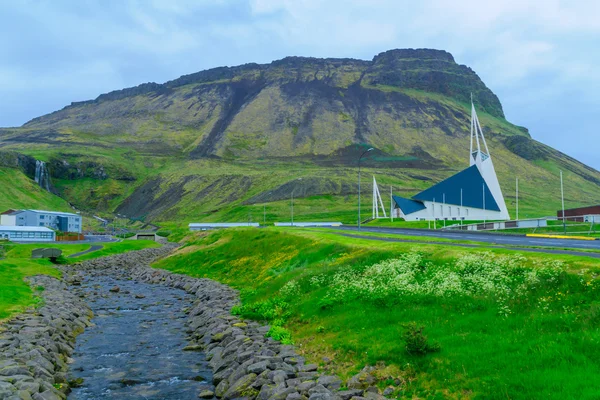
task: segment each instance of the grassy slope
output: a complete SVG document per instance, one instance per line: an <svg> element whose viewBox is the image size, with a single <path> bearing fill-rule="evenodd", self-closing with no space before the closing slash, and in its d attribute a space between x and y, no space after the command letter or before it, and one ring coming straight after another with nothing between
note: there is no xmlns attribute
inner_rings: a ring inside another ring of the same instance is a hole
<svg viewBox="0 0 600 400"><path fill-rule="evenodd" d="M0 255L4 254L5 259L0 259L0 321L33 305L37 304L38 300L31 288L23 279L28 276L43 274L59 277L61 272L54 268L52 263L46 259L31 259L31 251L36 248L45 247L60 248L63 252L64 257L88 249L90 244L19 244L7 244L5 248L5 254L0 247ZM149 241L123 241L125 242L107 243L103 244L104 248L100 250L75 258L68 260L73 262L145 248L159 246L159 244Z"/></svg>
<svg viewBox="0 0 600 400"><path fill-rule="evenodd" d="M55 144L7 142L1 144L3 148L17 150L43 160L56 156L68 159L72 164L78 160L94 161L105 166L109 175L115 176L120 171L127 171L138 179L134 182L113 179L99 180L89 178L74 180L55 180L54 184L66 198L79 208L108 215L141 185L154 177L160 178L160 190L153 196L158 197L174 186L182 185L183 191L176 204L144 216L148 220L162 223L202 221L263 221L263 204L243 205L244 201L255 195L272 190L294 179L315 177L324 182L352 187L356 185L356 167L319 167L311 161L312 147L298 147L295 152L309 152L301 159L285 161L259 158L262 150L273 154L290 154L294 135L285 133L267 141L263 148L252 143L254 135L269 129L268 105L273 103L273 93L267 91L256 98L251 105L242 109L226 132L228 140L221 151L233 153L224 160L188 160L187 153L210 128L212 122L193 128L175 123L180 118L192 118L186 111L186 92L192 89L186 85L175 92L172 105L151 121L130 121L134 135L113 129L107 133L96 127L100 134L61 127ZM442 160L449 169L386 168L384 162L380 167L364 169L363 206L368 213L370 206L370 175L377 175L386 208L389 203L389 187L393 185L395 194L410 196L453 174L466 166L468 139L466 126L469 110L467 105L443 96L419 91L377 86L368 89L384 92L396 91L409 96L420 105L422 115L406 117L423 121L427 129L417 129L398 116L379 109L369 110L373 132L387 132L381 136L373 134L366 139L373 145L399 157L414 146L421 146L437 159ZM524 135L519 128L504 120L480 112L480 120L488 133L488 140L509 211L514 216L514 177L520 177L520 218L553 215L560 206L558 173L562 167L565 171L565 198L567 208L600 202L596 184L582 178L570 170L583 172L583 168L566 159L550 158L544 161L528 161L510 152L501 141L504 136ZM345 223L355 223L356 195L298 195L295 205L295 220L338 220ZM332 149L348 144L334 132L345 132L348 116L341 117L332 109L316 115L311 127L315 140L322 140L325 148ZM267 222L289 220L289 200L269 201L266 206ZM160 99L137 96L114 103L103 103L102 107L120 107L142 109L154 101L153 107L162 107ZM445 123L457 130L451 136L439 128ZM243 180L251 180L250 188L240 192ZM242 134L245 126L252 129L252 134ZM27 134L27 129L10 135ZM19 181L17 187L25 187L25 183ZM311 146L323 147L315 141ZM446 111L440 116L439 107Z"/></svg>
<svg viewBox="0 0 600 400"><path fill-rule="evenodd" d="M565 263L557 278L540 282L538 286L528 289L523 296L506 301L511 313L505 316L496 296L483 294L476 296L416 296L403 292L381 298L349 297L340 302L328 302L324 299L339 288L328 286L328 282L335 282L335 274L343 270L358 271L383 260L400 257L415 249L414 244L376 243L305 230L288 233L271 228L259 230L240 229L197 235L177 254L159 262L154 266L186 274L216 279L241 289L244 315L280 323L292 331L294 339L304 353L327 369L347 376L365 365L383 361L388 365L385 374L400 378L403 383L394 392L402 398L510 398L515 399L538 398L593 398L596 394L595 382L600 378L598 312L599 283L591 277L598 273L597 261L580 257L560 257ZM410 356L404 352L400 336L402 324L410 321L423 325L429 338L440 343L443 351L425 356ZM427 276L433 271L451 269L456 259L468 254L477 254L482 250L421 245L417 248L424 256L422 275ZM518 259L518 268L511 271L516 275L555 261L555 256L534 254ZM516 257L515 252L493 248L492 254ZM295 280L297 289L290 297L284 285ZM310 284L313 276L321 276L321 287ZM333 364L322 363L323 355L333 359Z"/></svg>
<svg viewBox="0 0 600 400"><path fill-rule="evenodd" d="M73 211L66 201L42 189L20 171L16 169L4 168L0 168L0 185L1 189L0 198L0 211L12 208L19 209L23 208L44 209L48 209L62 211Z"/></svg>

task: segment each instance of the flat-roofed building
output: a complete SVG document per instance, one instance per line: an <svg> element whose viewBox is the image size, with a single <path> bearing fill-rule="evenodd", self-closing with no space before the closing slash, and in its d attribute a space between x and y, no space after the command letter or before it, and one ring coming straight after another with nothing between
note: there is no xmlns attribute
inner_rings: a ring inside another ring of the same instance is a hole
<svg viewBox="0 0 600 400"><path fill-rule="evenodd" d="M72 213L41 210L26 209L13 211L7 214L1 214L0 224L3 226L17 226L46 227L58 231L65 232L82 233L82 219L81 215Z"/></svg>
<svg viewBox="0 0 600 400"><path fill-rule="evenodd" d="M33 242L46 241L50 242L55 240L56 235L54 231L48 228L44 227L18 226L0 226L0 239L8 240L18 242Z"/></svg>

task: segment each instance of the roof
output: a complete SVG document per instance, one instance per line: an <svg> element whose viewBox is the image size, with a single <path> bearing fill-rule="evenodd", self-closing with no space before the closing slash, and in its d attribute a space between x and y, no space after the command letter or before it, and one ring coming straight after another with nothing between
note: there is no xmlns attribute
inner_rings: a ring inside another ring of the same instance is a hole
<svg viewBox="0 0 600 400"><path fill-rule="evenodd" d="M1 215L11 215L17 212L19 210L9 209L5 211L0 214Z"/></svg>
<svg viewBox="0 0 600 400"><path fill-rule="evenodd" d="M27 209L25 210L20 210L23 211L29 211L39 213L58 215L78 216L80 215L72 213L66 212L61 212L53 211L41 210Z"/></svg>
<svg viewBox="0 0 600 400"><path fill-rule="evenodd" d="M393 199L397 206L401 209L402 213L406 215L422 210L426 208L424 204L420 201L417 201L397 196L393 196Z"/></svg>
<svg viewBox="0 0 600 400"><path fill-rule="evenodd" d="M414 200L427 201L434 201L437 203L449 204L495 211L501 211L489 188L476 165L474 165L419 193L411 198ZM485 208L483 201L485 195Z"/></svg>
<svg viewBox="0 0 600 400"><path fill-rule="evenodd" d="M222 228L231 227L239 227L250 226L257 227L260 225L257 223L239 222L241 223L189 223L189 228L197 228L218 227Z"/></svg>
<svg viewBox="0 0 600 400"><path fill-rule="evenodd" d="M54 231L48 228L44 227L22 226L0 226L0 231L7 232L54 232Z"/></svg>

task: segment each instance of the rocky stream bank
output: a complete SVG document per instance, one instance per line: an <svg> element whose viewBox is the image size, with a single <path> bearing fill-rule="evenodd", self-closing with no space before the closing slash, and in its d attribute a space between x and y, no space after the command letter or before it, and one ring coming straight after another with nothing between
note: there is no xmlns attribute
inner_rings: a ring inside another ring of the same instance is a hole
<svg viewBox="0 0 600 400"><path fill-rule="evenodd" d="M187 306L183 311L186 327L187 342L178 354L187 356L185 362L174 361L182 365L189 365L189 354L208 362L212 382L196 387L200 398L280 400L317 400L384 399L373 385L375 379L365 370L344 384L337 376L319 374L317 364L306 363L305 359L297 354L293 346L282 344L265 335L270 328L256 322L241 320L229 312L240 300L237 291L223 284L207 279L199 279L166 271L149 268L151 262L168 254L174 248L168 245L155 249L149 249L87 261L65 268L63 281L47 277L31 277L32 286L44 285L41 295L45 302L44 306L16 317L4 325L0 338L0 398L48 400L65 399L70 389L68 384L81 385L80 380L74 379L79 370L68 372L69 364L79 362L72 358L76 336L93 323L91 310L84 299L91 299L89 285L97 292L106 292L106 287L98 284L101 280L112 279L112 283L127 282L162 285L186 292ZM141 383L134 377L122 376L121 380L127 387ZM168 397L153 397L151 392L146 398L180 398L175 395ZM112 292L121 292L120 286L113 286ZM100 296L101 301L106 302L108 296ZM110 390L104 397L111 398Z"/></svg>

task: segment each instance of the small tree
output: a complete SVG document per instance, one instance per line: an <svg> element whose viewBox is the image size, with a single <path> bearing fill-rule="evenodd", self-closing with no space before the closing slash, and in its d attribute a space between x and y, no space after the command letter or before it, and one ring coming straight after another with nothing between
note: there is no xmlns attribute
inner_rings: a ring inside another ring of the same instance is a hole
<svg viewBox="0 0 600 400"><path fill-rule="evenodd" d="M424 355L428 353L437 352L441 350L440 344L436 342L432 343L428 343L428 337L423 334L424 326L418 326L414 321L403 325L402 339L405 343L405 349L408 354L413 355Z"/></svg>

